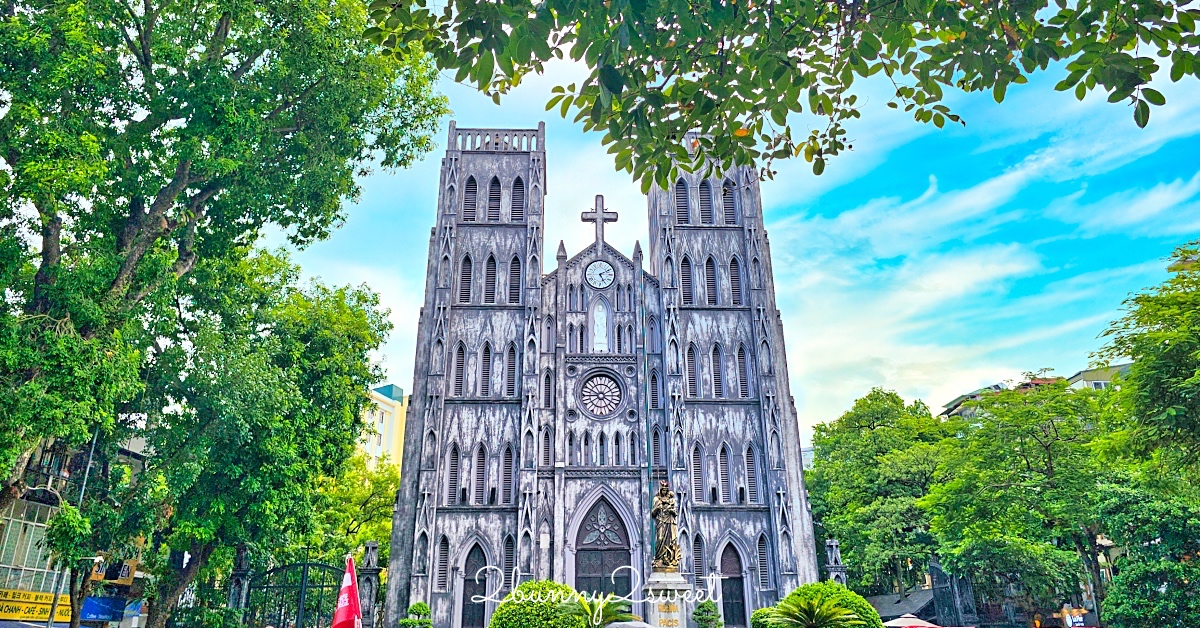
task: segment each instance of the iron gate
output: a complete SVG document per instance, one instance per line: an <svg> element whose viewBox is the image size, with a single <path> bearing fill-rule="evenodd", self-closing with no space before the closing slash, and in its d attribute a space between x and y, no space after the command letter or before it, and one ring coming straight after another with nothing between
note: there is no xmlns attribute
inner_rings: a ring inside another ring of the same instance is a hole
<svg viewBox="0 0 1200 628"><path fill-rule="evenodd" d="M326 628L331 625L344 570L333 566L310 562L286 565L266 572L250 580L247 590L243 623L248 628Z"/></svg>

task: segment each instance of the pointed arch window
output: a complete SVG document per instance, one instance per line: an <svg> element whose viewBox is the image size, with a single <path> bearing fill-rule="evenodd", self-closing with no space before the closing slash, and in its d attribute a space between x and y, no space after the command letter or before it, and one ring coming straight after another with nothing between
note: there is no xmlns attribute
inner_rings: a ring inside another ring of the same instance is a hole
<svg viewBox="0 0 1200 628"><path fill-rule="evenodd" d="M689 397L698 397L698 377L695 348L693 345L689 345L686 352L687 388L687 393Z"/></svg>
<svg viewBox="0 0 1200 628"><path fill-rule="evenodd" d="M574 467L577 463L577 456L575 434L572 432L568 434L567 442L568 464Z"/></svg>
<svg viewBox="0 0 1200 628"><path fill-rule="evenodd" d="M569 351L573 353L577 351L576 337L575 332L575 328L573 324L569 324L567 329L568 337Z"/></svg>
<svg viewBox="0 0 1200 628"><path fill-rule="evenodd" d="M704 579L705 575L704 554L702 538L698 531L694 538L692 548L692 562L694 579L697 584Z"/></svg>
<svg viewBox="0 0 1200 628"><path fill-rule="evenodd" d="M487 220L493 222L498 222L500 218L501 190L500 182L497 178L493 177L489 184L488 195Z"/></svg>
<svg viewBox="0 0 1200 628"><path fill-rule="evenodd" d="M714 398L725 398L725 388L723 362L722 354L719 345L714 345L712 350L711 357L713 392Z"/></svg>
<svg viewBox="0 0 1200 628"><path fill-rule="evenodd" d="M768 546L765 534L758 537L757 548L758 576L760 590L768 590L770 585L768 555Z"/></svg>
<svg viewBox="0 0 1200 628"><path fill-rule="evenodd" d="M719 473L720 497L722 503L731 503L732 499L730 466L729 453L727 448L723 445L719 452Z"/></svg>
<svg viewBox="0 0 1200 628"><path fill-rule="evenodd" d="M493 360L490 345L485 343L481 354L480 365L480 381L478 395L486 397L491 396L492 390L492 364Z"/></svg>
<svg viewBox="0 0 1200 628"><path fill-rule="evenodd" d="M622 326L616 326L616 345L617 353L623 353L625 349L624 342L624 332Z"/></svg>
<svg viewBox="0 0 1200 628"><path fill-rule="evenodd" d="M732 182L727 180L723 183L721 192L724 223L727 225L737 225L737 215L734 190Z"/></svg>
<svg viewBox="0 0 1200 628"><path fill-rule="evenodd" d="M525 184L521 178L517 177L513 183L511 201L511 211L510 213L512 222L520 222L525 220L526 197L525 190Z"/></svg>
<svg viewBox="0 0 1200 628"><path fill-rule="evenodd" d="M729 265L729 276L731 295L731 305L743 305L743 297L742 280L740 264L737 258L731 258Z"/></svg>
<svg viewBox="0 0 1200 628"><path fill-rule="evenodd" d="M581 464L585 466L593 466L594 462L592 450L592 444L590 432L585 432L582 439L581 460Z"/></svg>
<svg viewBox="0 0 1200 628"><path fill-rule="evenodd" d="M472 291L473 273L473 267L471 257L468 255L463 257L460 267L459 280L459 296L458 301L461 303L470 303Z"/></svg>
<svg viewBox="0 0 1200 628"><path fill-rule="evenodd" d="M753 281L755 286L761 288L765 288L764 279L761 268L761 264L758 258L754 258L752 261L752 265Z"/></svg>
<svg viewBox="0 0 1200 628"><path fill-rule="evenodd" d="M515 461L513 452L511 446L506 446L502 458L502 502L510 505L513 501L513 486L515 474Z"/></svg>
<svg viewBox="0 0 1200 628"><path fill-rule="evenodd" d="M648 342L650 352L656 353L661 351L661 345L657 318L652 315L649 319L647 327L647 344Z"/></svg>
<svg viewBox="0 0 1200 628"><path fill-rule="evenodd" d="M632 467L638 464L637 459L638 448L636 444L637 443L636 432L632 430L628 434L629 454L629 463Z"/></svg>
<svg viewBox="0 0 1200 628"><path fill-rule="evenodd" d="M485 263L484 294L484 303L493 305L496 301L497 265L494 257L489 255Z"/></svg>
<svg viewBox="0 0 1200 628"><path fill-rule="evenodd" d="M575 287L573 284L568 286L568 292L567 307L568 311L574 310L575 306Z"/></svg>
<svg viewBox="0 0 1200 628"><path fill-rule="evenodd" d="M606 466L608 463L608 443L606 434L601 433L598 438L598 466Z"/></svg>
<svg viewBox="0 0 1200 628"><path fill-rule="evenodd" d="M460 466L460 454L457 445L453 445L447 460L446 504L450 505L454 505L459 503Z"/></svg>
<svg viewBox="0 0 1200 628"><path fill-rule="evenodd" d="M464 188L463 207L463 215L462 220L465 222L473 222L476 220L478 191L478 186L475 178L471 175L468 179Z"/></svg>
<svg viewBox="0 0 1200 628"><path fill-rule="evenodd" d="M750 396L749 375L749 365L747 357L747 353L744 345L739 345L737 353L737 366L738 390L740 398L747 398Z"/></svg>
<svg viewBox="0 0 1200 628"><path fill-rule="evenodd" d="M712 193L711 187L708 181L702 181L699 190L699 195L701 218L702 223L708 225L715 224Z"/></svg>
<svg viewBox="0 0 1200 628"><path fill-rule="evenodd" d="M613 435L613 462L614 466L621 466L623 463L623 443L621 434L619 432Z"/></svg>
<svg viewBox="0 0 1200 628"><path fill-rule="evenodd" d="M506 387L505 394L509 397L515 397L517 394L517 383L519 377L517 355L515 350L515 346L510 345L507 355L506 364Z"/></svg>
<svg viewBox="0 0 1200 628"><path fill-rule="evenodd" d="M677 181L675 188L675 198L676 220L676 224L684 225L689 223L689 203L687 185L682 178Z"/></svg>
<svg viewBox="0 0 1200 628"><path fill-rule="evenodd" d="M758 473L758 465L756 455L752 446L748 446L745 453L746 479L748 498L749 503L756 504L760 502L760 493Z"/></svg>
<svg viewBox="0 0 1200 628"><path fill-rule="evenodd" d="M552 376L550 371L548 371L544 374L542 395L543 407L548 409L553 408L554 401L553 394L554 389Z"/></svg>
<svg viewBox="0 0 1200 628"><path fill-rule="evenodd" d="M439 287L450 287L450 280L452 273L452 267L449 255L444 255L441 260L441 264L439 268L439 279L438 283Z"/></svg>
<svg viewBox="0 0 1200 628"><path fill-rule="evenodd" d="M582 324L577 330L578 336L578 342L579 352L582 353L586 352L585 333L585 328Z"/></svg>
<svg viewBox="0 0 1200 628"><path fill-rule="evenodd" d="M508 304L520 304L522 274L521 262L518 256L514 256L509 264L508 285Z"/></svg>
<svg viewBox="0 0 1200 628"><path fill-rule="evenodd" d="M651 409L658 409L660 402L659 379L656 371L652 371L649 382L650 405Z"/></svg>
<svg viewBox="0 0 1200 628"><path fill-rule="evenodd" d="M628 349L628 353L634 353L636 349L636 345L633 334L633 329L631 325L626 326L626 334Z"/></svg>
<svg viewBox="0 0 1200 628"><path fill-rule="evenodd" d="M696 503L704 503L704 483L703 462L701 450L698 444L694 446L691 458L692 500Z"/></svg>
<svg viewBox="0 0 1200 628"><path fill-rule="evenodd" d="M681 297L683 305L690 305L694 304L694 297L692 267L690 260L685 257L680 265L680 277Z"/></svg>
<svg viewBox="0 0 1200 628"><path fill-rule="evenodd" d="M443 591L447 590L449 581L449 555L450 551L449 542L446 536L441 536L438 546L436 574L436 585L437 589Z"/></svg>
<svg viewBox="0 0 1200 628"><path fill-rule="evenodd" d="M662 453L661 433L656 426L652 435L651 461L654 466L662 466L663 462Z"/></svg>
<svg viewBox="0 0 1200 628"><path fill-rule="evenodd" d="M474 480L473 484L474 494L474 503L478 505L485 505L487 483L486 450L482 444L476 450L474 465Z"/></svg>
<svg viewBox="0 0 1200 628"><path fill-rule="evenodd" d="M428 554L429 550L428 543L428 538L425 533L421 533L417 539L414 549L414 573L424 575L427 573L428 565Z"/></svg>
<svg viewBox="0 0 1200 628"><path fill-rule="evenodd" d="M505 537L503 553L503 570L504 588L508 589L513 586L514 573L516 564L516 554L515 539L510 535Z"/></svg>
<svg viewBox="0 0 1200 628"><path fill-rule="evenodd" d="M556 345L556 330L553 316L547 316L545 320L545 329L543 341L543 350L549 353L553 353Z"/></svg>
<svg viewBox="0 0 1200 628"><path fill-rule="evenodd" d="M548 428L544 428L542 432L542 440L541 465L549 467L553 462L552 434Z"/></svg>
<svg viewBox="0 0 1200 628"><path fill-rule="evenodd" d="M711 256L705 261L705 283L706 301L709 306L718 305L718 303L716 264Z"/></svg>
<svg viewBox="0 0 1200 628"><path fill-rule="evenodd" d="M460 397L464 396L465 392L465 371L466 361L465 350L461 342L456 349L454 368L454 395Z"/></svg>

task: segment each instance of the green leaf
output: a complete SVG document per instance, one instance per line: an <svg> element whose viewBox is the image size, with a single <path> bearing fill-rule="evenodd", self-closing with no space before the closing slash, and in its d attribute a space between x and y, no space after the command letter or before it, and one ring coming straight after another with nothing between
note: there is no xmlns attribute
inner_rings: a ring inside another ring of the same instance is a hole
<svg viewBox="0 0 1200 628"><path fill-rule="evenodd" d="M1007 83L1002 80L996 83L993 88L993 95L995 102L1002 103L1005 97Z"/></svg>
<svg viewBox="0 0 1200 628"><path fill-rule="evenodd" d="M1142 94L1146 101L1149 101L1151 105L1160 106L1165 105L1166 101L1165 97L1159 91L1147 87L1142 90Z"/></svg>
<svg viewBox="0 0 1200 628"><path fill-rule="evenodd" d="M1134 113L1134 120L1138 127L1145 128L1148 123L1150 115L1150 108L1148 103L1144 100L1138 100L1135 106Z"/></svg>
<svg viewBox="0 0 1200 628"><path fill-rule="evenodd" d="M612 94L620 94L624 87L624 78L610 65L605 65L600 68L598 73L601 84Z"/></svg>

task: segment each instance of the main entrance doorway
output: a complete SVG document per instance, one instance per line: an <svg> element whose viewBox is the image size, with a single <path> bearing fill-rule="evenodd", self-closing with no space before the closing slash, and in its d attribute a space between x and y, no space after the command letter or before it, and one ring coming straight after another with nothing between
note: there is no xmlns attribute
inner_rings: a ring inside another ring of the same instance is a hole
<svg viewBox="0 0 1200 628"><path fill-rule="evenodd" d="M485 596L487 592L487 571L480 572L486 565L486 560L481 547L477 543L469 553L466 559L464 567L464 580L462 590L462 628L485 628L485 603L472 601L477 596Z"/></svg>
<svg viewBox="0 0 1200 628"><path fill-rule="evenodd" d="M581 592L612 593L623 596L629 594L631 589L631 564L629 535L624 525L609 502L602 497L588 513L578 531L576 542L576 589Z"/></svg>
<svg viewBox="0 0 1200 628"><path fill-rule="evenodd" d="M731 542L725 547L720 558L720 568L722 579L722 602L725 624L726 628L746 628L746 611L742 564L738 553Z"/></svg>

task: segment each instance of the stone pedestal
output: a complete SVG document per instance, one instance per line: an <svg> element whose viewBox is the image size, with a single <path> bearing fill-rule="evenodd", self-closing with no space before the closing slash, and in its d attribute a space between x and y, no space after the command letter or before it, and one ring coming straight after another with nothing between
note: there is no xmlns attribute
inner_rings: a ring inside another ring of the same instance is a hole
<svg viewBox="0 0 1200 628"><path fill-rule="evenodd" d="M685 598L692 590L691 584L678 572L652 572L643 588L646 601L646 622L655 628L685 628L687 623L683 614L684 608L689 605L684 603Z"/></svg>

